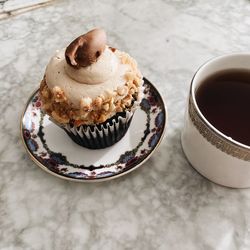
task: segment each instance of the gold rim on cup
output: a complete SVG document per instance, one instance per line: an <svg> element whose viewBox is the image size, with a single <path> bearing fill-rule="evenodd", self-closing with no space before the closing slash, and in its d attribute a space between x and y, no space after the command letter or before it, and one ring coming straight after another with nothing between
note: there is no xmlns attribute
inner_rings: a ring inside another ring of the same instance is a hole
<svg viewBox="0 0 250 250"><path fill-rule="evenodd" d="M212 59L208 61L199 68L195 74L191 82L188 109L188 114L190 119L196 128L199 132L207 141L218 149L227 154L233 157L246 161L250 161L250 147L238 142L233 139L228 137L221 132L212 125L205 117L200 110L196 101L195 95L194 82L198 72L209 63L215 60L228 56L229 55L223 55L225 56L220 56Z"/></svg>

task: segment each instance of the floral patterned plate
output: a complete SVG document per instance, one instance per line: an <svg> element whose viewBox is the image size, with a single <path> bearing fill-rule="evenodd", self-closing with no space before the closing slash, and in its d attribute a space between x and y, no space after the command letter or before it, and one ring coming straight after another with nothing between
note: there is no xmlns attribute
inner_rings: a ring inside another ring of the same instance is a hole
<svg viewBox="0 0 250 250"><path fill-rule="evenodd" d="M44 170L58 177L69 180L87 182L100 181L112 179L128 173L143 164L152 154L162 139L166 127L167 115L163 100L154 86L146 79L144 79L145 95L140 106L135 113L130 126L125 136L118 142L112 146L104 149L93 150L81 147L73 142L64 131L49 120L49 117L41 112L41 103L39 99L38 90L30 97L21 120L21 134L25 148L34 162Z"/></svg>

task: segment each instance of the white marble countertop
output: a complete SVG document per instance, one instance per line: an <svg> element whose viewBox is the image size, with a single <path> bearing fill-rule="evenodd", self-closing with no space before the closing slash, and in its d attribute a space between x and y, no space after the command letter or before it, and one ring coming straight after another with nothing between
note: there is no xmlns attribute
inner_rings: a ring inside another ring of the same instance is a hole
<svg viewBox="0 0 250 250"><path fill-rule="evenodd" d="M206 180L190 167L182 151L180 143L180 135L183 125L183 117L190 80L196 69L204 62L213 56L234 51L247 51L250 46L250 2L246 0L209 1L197 0L134 1L96 0L84 1L76 0L72 1L56 1L51 5L0 21L0 111L2 115L0 121L0 249L62 249L169 249L174 250L185 249L250 250L250 189L238 190L221 187ZM112 181L95 184L72 183L59 179L44 172L31 161L25 151L20 140L19 119L27 99L33 90L38 87L48 60L55 50L67 45L73 38L96 26L102 26L108 32L110 44L128 52L136 58L144 75L154 83L162 94L167 104L169 112L169 124L166 138L150 160L133 173Z"/></svg>
<svg viewBox="0 0 250 250"><path fill-rule="evenodd" d="M0 0L0 19L2 19L16 15L31 10L47 5L54 0Z"/></svg>

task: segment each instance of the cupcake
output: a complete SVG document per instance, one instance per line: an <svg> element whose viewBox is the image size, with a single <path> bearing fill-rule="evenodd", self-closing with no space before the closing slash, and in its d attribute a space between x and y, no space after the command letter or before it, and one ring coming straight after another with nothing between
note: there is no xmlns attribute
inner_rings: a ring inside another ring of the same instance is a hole
<svg viewBox="0 0 250 250"><path fill-rule="evenodd" d="M112 145L121 139L125 134L129 126L134 113L140 102L142 95L142 89L143 79L141 74L137 67L136 61L126 53L114 48L110 47L106 44L106 34L104 30L100 29L94 29L85 34L80 36L70 43L66 49L57 50L47 66L45 74L40 86L40 95L42 102L42 110L49 115L51 120L68 134L73 141L82 146L93 149L105 148Z"/></svg>

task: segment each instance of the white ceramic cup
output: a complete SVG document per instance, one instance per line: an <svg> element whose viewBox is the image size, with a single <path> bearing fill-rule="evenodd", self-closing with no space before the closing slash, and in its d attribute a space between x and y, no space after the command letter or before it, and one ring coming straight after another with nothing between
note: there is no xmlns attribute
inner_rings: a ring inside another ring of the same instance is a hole
<svg viewBox="0 0 250 250"><path fill-rule="evenodd" d="M240 143L225 135L215 128L202 114L197 104L195 94L198 88L205 78L218 71L232 69L246 69L250 70L250 53L238 53L218 57L209 61L199 68L192 80L191 84L187 110L185 116L185 123L181 138L182 146L185 154L192 166L201 174L210 180L218 184L225 186L237 188L243 188L250 187L250 147Z"/></svg>

